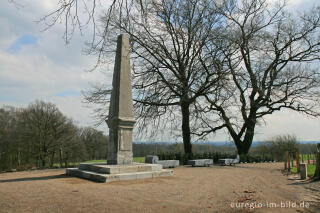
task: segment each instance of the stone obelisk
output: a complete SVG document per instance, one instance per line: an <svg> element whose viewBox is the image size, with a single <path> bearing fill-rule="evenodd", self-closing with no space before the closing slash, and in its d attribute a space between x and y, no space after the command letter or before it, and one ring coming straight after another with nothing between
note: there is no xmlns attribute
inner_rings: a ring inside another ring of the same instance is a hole
<svg viewBox="0 0 320 213"><path fill-rule="evenodd" d="M66 168L66 175L74 176L91 180L98 182L106 182L130 180L169 176L173 175L173 170L161 169L163 168L162 164L138 163L133 163L132 140L132 132L135 121L133 114L133 106L131 80L129 50L129 37L126 33L122 35L118 36L117 47L113 77L111 98L108 118L106 121L109 128L109 137L107 162L106 164L96 163L80 163L79 168Z"/></svg>
<svg viewBox="0 0 320 213"><path fill-rule="evenodd" d="M133 114L133 107L130 64L129 49L129 35L123 34L118 36L117 45L117 49L115 61L113 77L111 98L108 118L106 122L107 122L109 129L109 137L107 161L107 165L132 164L133 160L132 143L132 132L135 121Z"/></svg>

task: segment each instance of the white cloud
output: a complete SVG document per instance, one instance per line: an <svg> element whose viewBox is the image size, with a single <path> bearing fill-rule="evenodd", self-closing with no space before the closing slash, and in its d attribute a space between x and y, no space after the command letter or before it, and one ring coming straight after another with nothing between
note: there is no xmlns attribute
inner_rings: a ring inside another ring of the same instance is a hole
<svg viewBox="0 0 320 213"><path fill-rule="evenodd" d="M255 139L258 140L264 140L269 139L273 136L287 134L296 135L299 140L320 140L320 132L318 131L320 128L320 118L314 118L308 117L300 113L295 112L288 110L282 110L284 111L274 113L274 114L264 117L267 126L263 125L257 128Z"/></svg>
<svg viewBox="0 0 320 213"><path fill-rule="evenodd" d="M39 99L52 102L58 106L62 112L71 117L82 125L90 125L94 122L90 114L91 110L85 107L82 101L81 91L90 88L90 83L105 81L111 81L99 72L86 72L85 70L91 69L96 61L94 57L82 55L82 50L87 37L76 34L70 44L66 46L62 38L64 29L62 24L55 26L45 32L41 32L42 27L34 22L54 9L57 1L38 1L22 1L18 4L23 6L18 9L13 5L5 2L0 9L0 22L1 26L0 37L0 107L3 105L10 105L24 107L34 100ZM37 45L24 45L16 52L10 54L7 50L17 39L26 34L34 36L37 40ZM64 93L70 95L59 95Z"/></svg>

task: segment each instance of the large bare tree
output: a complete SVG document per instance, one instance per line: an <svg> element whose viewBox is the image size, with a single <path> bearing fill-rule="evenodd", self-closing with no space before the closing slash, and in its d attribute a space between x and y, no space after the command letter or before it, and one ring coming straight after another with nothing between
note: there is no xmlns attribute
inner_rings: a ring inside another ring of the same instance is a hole
<svg viewBox="0 0 320 213"><path fill-rule="evenodd" d="M63 136L65 132L65 123L68 121L65 117L54 104L41 101L37 101L29 105L28 108L24 109L21 114L22 128L21 133L23 142L29 142L33 145L34 153L37 154L38 161L39 167L45 167L47 163L53 164L53 158L55 154L56 149L61 142L60 140Z"/></svg>
<svg viewBox="0 0 320 213"><path fill-rule="evenodd" d="M320 7L316 7L305 13L292 15L287 12L283 1L276 4L270 5L267 0L243 0L239 1L230 1L223 10L216 10L226 19L225 33L219 35L228 45L222 49L227 59L230 80L223 93L229 94L229 99L220 100L215 97L206 96L211 105L211 109L219 114L238 150L238 154L247 154L252 143L256 126L266 116L283 109L289 109L312 116L319 116L319 89L320 31Z"/></svg>
<svg viewBox="0 0 320 213"><path fill-rule="evenodd" d="M89 49L89 53L98 55L98 63L103 63L110 57L110 53L114 52L116 37L120 32L130 34L133 87L133 95L135 103L135 115L138 119L139 127L146 127L155 126L154 130L162 128L157 125L175 124L180 123L185 153L192 156L191 134L202 135L200 132L207 129L209 123L214 121L215 117L208 117L205 112L206 108L205 94L216 94L224 82L224 71L225 57L219 48L222 42L214 39L222 29L222 15L215 13L216 7L211 1L203 0L170 1L164 0L115 0L103 14L100 20L101 28L95 28L97 31ZM110 88L97 87L86 94L86 100L103 105L98 110L100 119L105 120L107 114L106 105L109 99L105 96L110 94ZM70 27L81 26L80 22L76 13L72 13L72 8L77 8L77 1L63 1L60 8L50 16L61 18L61 14L66 14L66 20L74 20ZM94 10L90 10L89 16L92 21ZM223 128L224 124L214 127L215 130Z"/></svg>

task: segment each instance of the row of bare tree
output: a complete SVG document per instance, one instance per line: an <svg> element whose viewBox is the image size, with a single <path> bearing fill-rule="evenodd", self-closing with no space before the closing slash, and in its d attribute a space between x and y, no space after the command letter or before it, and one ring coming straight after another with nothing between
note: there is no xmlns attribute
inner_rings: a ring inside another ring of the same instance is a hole
<svg viewBox="0 0 320 213"><path fill-rule="evenodd" d="M78 162L82 160L93 159L106 159L107 141L107 137L101 132L89 127L80 128L75 125L73 121L62 114L54 104L41 101L36 101L25 108L19 108L9 107L0 108L0 171L12 169L42 168L52 167L56 162L62 166L67 166L71 162Z"/></svg>

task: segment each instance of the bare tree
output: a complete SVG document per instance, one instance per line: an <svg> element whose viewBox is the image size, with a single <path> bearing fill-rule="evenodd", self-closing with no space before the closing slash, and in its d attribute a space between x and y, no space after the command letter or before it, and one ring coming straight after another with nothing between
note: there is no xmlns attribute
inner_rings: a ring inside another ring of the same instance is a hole
<svg viewBox="0 0 320 213"><path fill-rule="evenodd" d="M102 159L106 159L107 151L107 147L108 139L102 132L97 130L90 127L85 127L80 130L80 138L84 143L88 154L88 158L89 160Z"/></svg>
<svg viewBox="0 0 320 213"><path fill-rule="evenodd" d="M80 150L83 145L81 141L78 136L79 127L75 126L72 120L68 118L61 114L57 114L51 122L49 127L49 131L51 131L50 138L51 147L49 154L49 159L50 167L52 167L57 158L57 154L61 168L63 161L67 167L67 161L73 159L76 163L81 155L84 157L86 156L84 151ZM72 152L72 156L69 154L64 154Z"/></svg>
<svg viewBox="0 0 320 213"><path fill-rule="evenodd" d="M217 10L226 20L225 33L220 35L226 42L228 48L222 48L227 59L227 65L230 72L230 81L223 92L230 95L230 99L221 100L207 96L207 100L212 104L211 109L219 113L221 118L237 147L239 154L247 154L253 139L256 125L263 121L263 117L283 109L289 109L312 116L319 116L319 77L320 30L320 7L316 7L301 15L293 16L286 12L284 3L269 5L266 0L244 0L240 1L232 1L222 10Z"/></svg>
<svg viewBox="0 0 320 213"><path fill-rule="evenodd" d="M24 157L23 152L24 147L19 138L18 130L19 126L19 119L18 114L21 110L10 106L5 107L0 109L0 166L0 170L10 169L19 167L22 163Z"/></svg>
<svg viewBox="0 0 320 213"><path fill-rule="evenodd" d="M191 137L192 133L198 134L206 128L206 123L211 121L205 113L204 94L214 94L224 83L224 57L218 48L214 36L221 31L221 16L214 13L215 6L208 1L197 0L177 1L154 1L132 2L130 9L115 8L115 12L106 16L103 23L108 23L110 30L114 32L118 29L130 35L132 44L131 48L133 65L133 90L135 105L135 113L143 127L167 122L172 124L180 121L185 154L192 155ZM215 125L216 130L224 127ZM116 11L122 11L120 17Z"/></svg>
<svg viewBox="0 0 320 213"><path fill-rule="evenodd" d="M41 101L37 101L34 103L29 105L29 107L23 110L21 117L23 124L22 136L23 134L22 140L27 141L31 141L34 147L34 151L38 158L39 162L39 166L45 167L49 161L52 167L53 161L57 148L61 142L62 134L66 129L64 125L67 120L59 110L54 104L48 103Z"/></svg>
<svg viewBox="0 0 320 213"><path fill-rule="evenodd" d="M62 167L64 162L64 167L68 167L70 162L74 163L75 162L80 162L88 159L88 152L85 145L84 141L81 138L81 128L75 126L72 120L68 120L68 121L64 123L62 127L63 131L61 132L62 134L58 142L59 147L56 147L56 149L59 153L59 157L58 157L60 165L60 167ZM100 147L96 147L97 150ZM106 150L102 150L105 151L106 153Z"/></svg>
<svg viewBox="0 0 320 213"><path fill-rule="evenodd" d="M159 129L160 124L176 124L180 122L185 153L192 155L191 134L202 136L202 131L208 130L208 124L216 120L214 116L208 117L205 113L207 109L205 94L217 94L219 89L224 83L224 71L225 57L217 46L221 47L221 40L214 40L215 36L222 30L222 15L215 13L216 5L206 0L169 1L161 0L114 0L101 19L102 28L94 28L96 33L88 53L98 55L98 63L104 63L115 50L116 35L120 32L129 34L131 42L131 58L133 66L133 92L135 104L135 114L141 127L156 126L153 130ZM46 20L52 16L54 21L47 26L51 26L65 13L66 23L72 19L71 29L81 26L77 13L72 13L72 8L78 8L77 0L72 1L63 1L57 11L43 18ZM101 104L97 111L102 122L106 119L106 106L110 92L109 88L97 87L85 94L88 102ZM95 24L93 13L89 13L90 20ZM213 128L217 130L223 128L224 124Z"/></svg>

